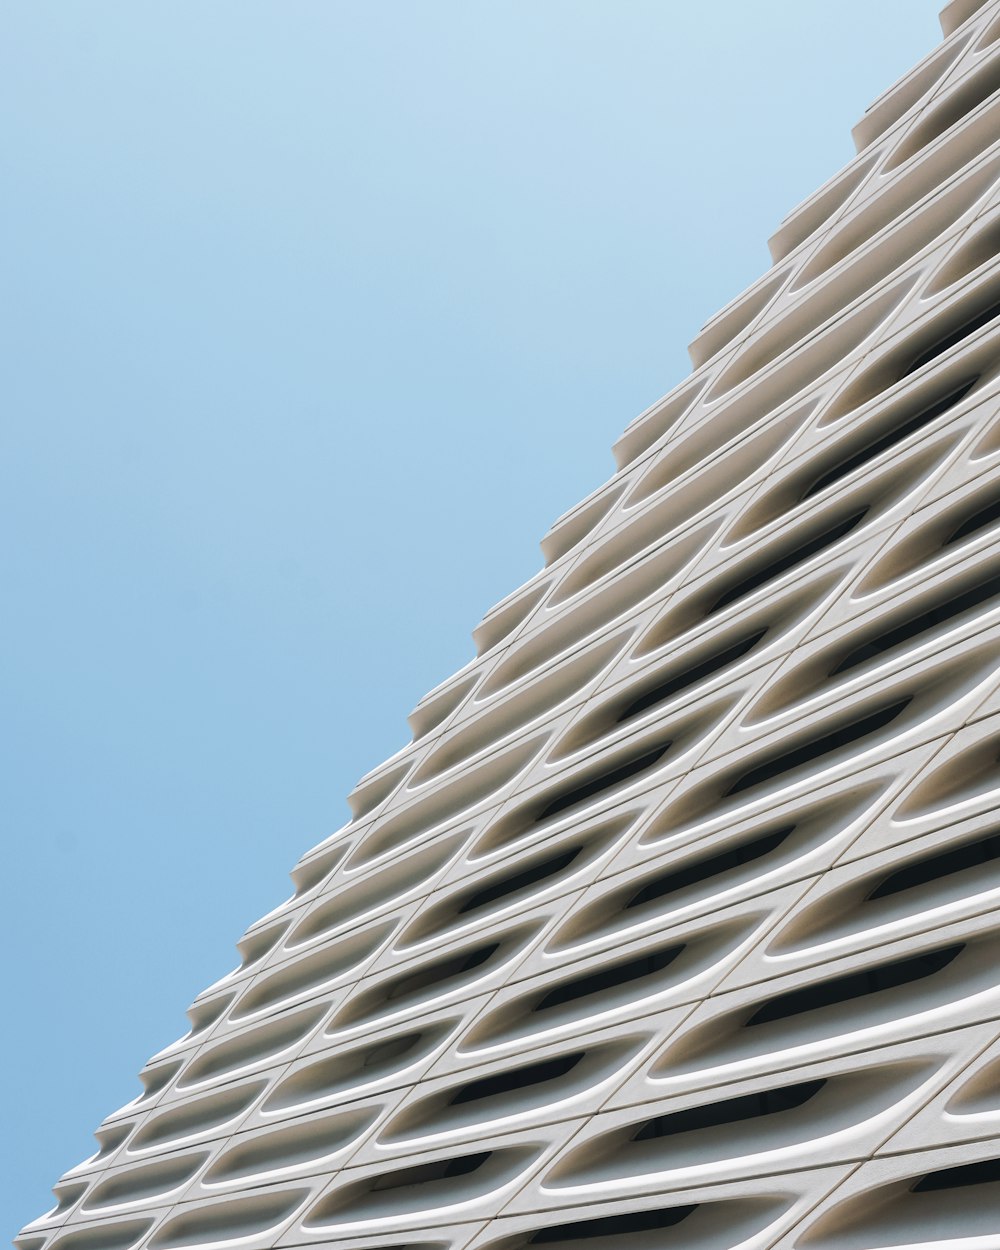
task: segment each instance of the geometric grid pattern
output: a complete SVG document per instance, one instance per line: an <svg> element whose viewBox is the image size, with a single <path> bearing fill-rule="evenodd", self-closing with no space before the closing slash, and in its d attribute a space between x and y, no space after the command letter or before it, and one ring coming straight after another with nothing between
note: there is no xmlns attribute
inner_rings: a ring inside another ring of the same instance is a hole
<svg viewBox="0 0 1000 1250"><path fill-rule="evenodd" d="M475 632L478 657L422 701L410 718L414 740L354 788L350 823L299 860L292 897L245 933L240 966L195 1000L189 1033L147 1063L141 1096L103 1121L97 1153L58 1182L56 1208L21 1232L19 1250L169 1250L197 1246L513 1250L538 1245L598 1250L867 1249L894 1246L1000 1247L1000 175L1000 0L954 0L942 13L945 42L871 107L855 130L858 156L780 226L769 272L707 325L691 348L692 376L630 425L616 446L617 473L548 532L543 570L491 612Z"/></svg>

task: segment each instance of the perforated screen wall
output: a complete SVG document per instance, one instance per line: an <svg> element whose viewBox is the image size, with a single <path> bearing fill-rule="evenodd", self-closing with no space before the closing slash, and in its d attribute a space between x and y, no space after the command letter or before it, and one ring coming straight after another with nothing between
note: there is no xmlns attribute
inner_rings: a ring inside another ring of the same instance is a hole
<svg viewBox="0 0 1000 1250"><path fill-rule="evenodd" d="M350 823L298 862L293 896L243 936L240 966L197 998L188 1034L147 1063L141 1095L98 1128L99 1151L59 1181L56 1208L22 1231L19 1250L167 1250L209 1246L515 1250L535 1244L605 1250L1000 1247L1000 61L1000 1L953 0L943 13L944 42L863 116L855 159L786 220L772 241L773 268L707 325L691 348L694 373L624 432L613 478L558 522L544 539L545 569L491 612L475 633L479 656L414 710L412 743L355 787Z"/></svg>

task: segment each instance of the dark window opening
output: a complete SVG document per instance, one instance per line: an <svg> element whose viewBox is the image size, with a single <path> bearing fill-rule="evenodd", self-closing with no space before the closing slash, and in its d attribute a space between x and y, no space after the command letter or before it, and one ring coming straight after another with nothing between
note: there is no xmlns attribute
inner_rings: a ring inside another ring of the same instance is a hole
<svg viewBox="0 0 1000 1250"><path fill-rule="evenodd" d="M930 423L949 408L959 403L979 380L977 375L937 401L840 462L814 480L800 497L800 502L808 499L876 457L889 448Z"/></svg>
<svg viewBox="0 0 1000 1250"><path fill-rule="evenodd" d="M705 616L710 616L732 603L744 597L761 586L822 551L852 531L866 515L869 509L865 507L853 513L845 519L779 557L764 568L746 578L742 579L721 594L708 610Z"/></svg>
<svg viewBox="0 0 1000 1250"><path fill-rule="evenodd" d="M634 959L610 965L579 977L567 980L557 985L542 996L533 1008L536 1013L632 982L664 970L686 949L683 943L662 948Z"/></svg>
<svg viewBox="0 0 1000 1250"><path fill-rule="evenodd" d="M496 882L477 892L467 899L458 910L459 915L476 910L524 888L542 881L563 871L576 860L583 848L579 844L563 853L536 864L515 875Z"/></svg>
<svg viewBox="0 0 1000 1250"><path fill-rule="evenodd" d="M686 689L740 659L754 648L768 631L764 628L713 654L674 677L654 687L630 702L618 716L617 723L623 723Z"/></svg>
<svg viewBox="0 0 1000 1250"><path fill-rule="evenodd" d="M990 1159L945 1169L927 1174L911 1186L911 1192L934 1192L1000 1181L1000 1159Z"/></svg>
<svg viewBox="0 0 1000 1250"><path fill-rule="evenodd" d="M448 1105L455 1106L514 1091L560 1078L572 1071L584 1057L585 1051L580 1051L503 1071L480 1079L462 1086L449 1098Z"/></svg>
<svg viewBox="0 0 1000 1250"><path fill-rule="evenodd" d="M667 740L614 768L557 795L542 809L535 819L540 822L620 784L646 771L661 760L672 745L672 740Z"/></svg>
<svg viewBox="0 0 1000 1250"><path fill-rule="evenodd" d="M532 1235L529 1244L550 1244L601 1237L664 1229L679 1224L697 1209L697 1204L670 1208L624 1212L619 1214L552 1226L539 1230Z"/></svg>
<svg viewBox="0 0 1000 1250"><path fill-rule="evenodd" d="M408 1186L427 1183L470 1174L482 1167L491 1156L492 1152L487 1151L474 1154L446 1159L394 1171L375 1178L368 1188L370 1192L384 1192Z"/></svg>
<svg viewBox="0 0 1000 1250"><path fill-rule="evenodd" d="M952 545L970 536L1000 520L1000 498L991 502L968 517L948 536L942 544L944 548Z"/></svg>
<svg viewBox="0 0 1000 1250"><path fill-rule="evenodd" d="M950 964L964 948L964 942L923 954L822 981L775 997L762 1004L745 1022L747 1027L771 1022L853 1000L870 994L887 991L922 979L935 974Z"/></svg>
<svg viewBox="0 0 1000 1250"><path fill-rule="evenodd" d="M347 1088L357 1080L374 1081L402 1067L425 1051L420 1046L434 1036L433 1032L412 1032L394 1037L380 1045L370 1048L362 1046L312 1063L285 1078L266 1101L266 1105L284 1108Z"/></svg>
<svg viewBox="0 0 1000 1250"><path fill-rule="evenodd" d="M425 1035L420 1032L412 1032L395 1037L369 1050L360 1048L348 1053L346 1057L348 1060L359 1058L361 1070L390 1064L413 1050L420 1042Z"/></svg>
<svg viewBox="0 0 1000 1250"><path fill-rule="evenodd" d="M830 672L831 676L847 671L950 621L967 611L984 603L1000 594L1000 575L996 575L961 593L934 605L910 620L873 638L850 651Z"/></svg>
<svg viewBox="0 0 1000 1250"><path fill-rule="evenodd" d="M906 865L885 877L867 896L869 901L894 895L963 871L969 868L981 866L1000 858L1000 834L996 834L926 857Z"/></svg>
<svg viewBox="0 0 1000 1250"><path fill-rule="evenodd" d="M712 878L730 869L751 862L778 848L797 827L791 823L754 839L726 849L715 855L658 876L649 881L630 897L623 909L627 910L652 902L686 887Z"/></svg>
<svg viewBox="0 0 1000 1250"><path fill-rule="evenodd" d="M992 321L1000 314L1000 302L991 305L983 311L972 316L959 327L945 335L916 356L900 375L901 380L937 358Z"/></svg>
<svg viewBox="0 0 1000 1250"><path fill-rule="evenodd" d="M405 995L410 995L423 989L459 976L484 964L493 956L500 947L500 943L493 943L433 963L423 968L419 968L403 977L399 978L386 995L386 1000L391 1001Z"/></svg>
<svg viewBox="0 0 1000 1250"><path fill-rule="evenodd" d="M775 778L802 765L813 762L841 748L877 732L894 721L911 702L912 696L885 706L868 715L841 726L820 738L809 742L792 750L770 758L741 776L726 791L727 796L738 793Z"/></svg>
<svg viewBox="0 0 1000 1250"><path fill-rule="evenodd" d="M655 1118L644 1123L632 1136L633 1141L653 1140L702 1129L718 1127L796 1109L812 1099L826 1084L825 1078L787 1086L759 1091L710 1104L691 1108Z"/></svg>

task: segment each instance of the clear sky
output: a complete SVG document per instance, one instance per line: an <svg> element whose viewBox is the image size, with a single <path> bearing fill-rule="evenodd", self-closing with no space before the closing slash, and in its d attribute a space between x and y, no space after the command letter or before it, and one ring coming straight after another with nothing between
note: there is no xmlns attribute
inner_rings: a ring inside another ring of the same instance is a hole
<svg viewBox="0 0 1000 1250"><path fill-rule="evenodd" d="M765 241L788 211L851 157L850 129L869 103L938 41L937 0L599 0L267 0L4 0L0 7L0 585L0 807L4 833L1 1238L46 1209L57 1176L93 1151L92 1129L136 1093L144 1059L185 1032L187 1004L236 962L234 946L247 925L288 895L287 873L301 853L344 823L353 782L408 740L405 718L420 696L472 657L470 633L484 612L539 568L538 542L551 522L613 471L609 447L629 420L687 373L686 345L706 319L768 267Z"/></svg>

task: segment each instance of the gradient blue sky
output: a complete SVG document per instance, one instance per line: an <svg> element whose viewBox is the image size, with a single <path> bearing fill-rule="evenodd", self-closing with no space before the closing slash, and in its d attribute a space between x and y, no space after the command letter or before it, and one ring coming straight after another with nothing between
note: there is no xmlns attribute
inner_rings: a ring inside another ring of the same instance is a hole
<svg viewBox="0 0 1000 1250"><path fill-rule="evenodd" d="M135 1095L144 1059L185 1031L188 1002L235 963L234 945L248 924L282 900L297 856L343 823L353 782L408 740L405 717L420 696L472 657L470 634L483 612L539 568L538 542L552 520L611 473L610 445L628 421L689 371L685 347L705 319L768 266L765 240L786 213L851 157L850 127L876 96L938 41L937 0L714 0L509 0L505 2L5 0L0 9L0 276L3 359L0 419L0 643L0 784L6 855L2 885L4 1145L0 1237L45 1210L58 1175L90 1153L99 1120Z"/></svg>

